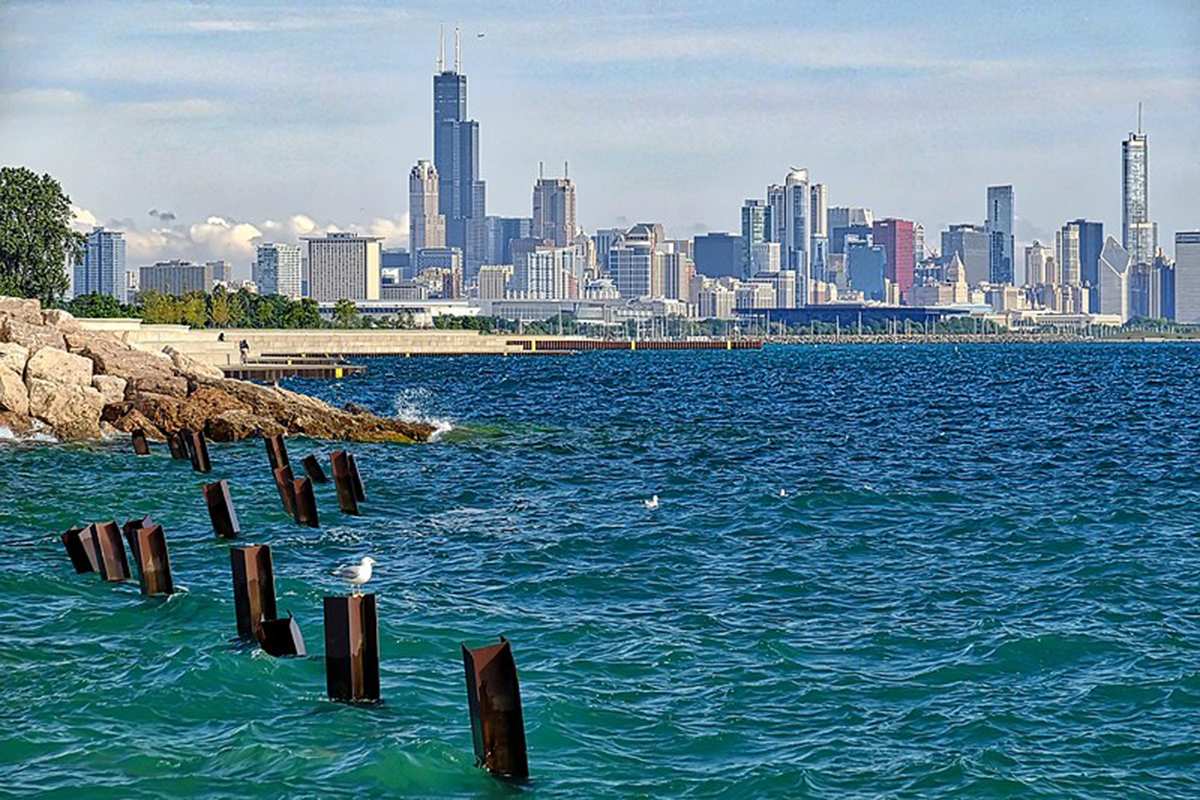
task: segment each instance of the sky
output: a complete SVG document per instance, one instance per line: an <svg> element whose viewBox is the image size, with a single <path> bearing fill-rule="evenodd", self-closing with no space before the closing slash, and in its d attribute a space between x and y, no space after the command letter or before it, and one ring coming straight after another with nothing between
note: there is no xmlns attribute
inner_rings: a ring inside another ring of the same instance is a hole
<svg viewBox="0 0 1200 800"><path fill-rule="evenodd" d="M256 240L294 241L299 235L333 229L372 232L401 247L407 240L407 176L416 159L432 158L432 81L439 23L446 23L448 55L453 53L453 26L461 23L469 114L481 124L481 161L489 215L528 216L539 162L554 176L568 163L577 191L579 222L586 230L659 220L673 237L738 229L740 205L796 166L829 186L830 205L858 205L923 223L931 244L949 223L983 222L988 184L1015 185L1018 246L1036 237L1046 243L1067 219L1103 220L1106 232L1120 236L1121 142L1136 125L1139 100L1150 139L1150 210L1168 254L1176 231L1200 226L1200 2L1189 0L1014 2L618 2L542 2L310 3L0 0L0 164L26 167L58 177L77 208L78 225L103 224L126 231L130 266L170 257L229 259L246 278Z"/></svg>

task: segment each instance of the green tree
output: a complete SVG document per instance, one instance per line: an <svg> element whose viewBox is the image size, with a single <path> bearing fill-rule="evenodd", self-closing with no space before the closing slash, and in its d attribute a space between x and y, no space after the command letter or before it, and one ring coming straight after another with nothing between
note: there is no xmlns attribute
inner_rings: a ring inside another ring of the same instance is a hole
<svg viewBox="0 0 1200 800"><path fill-rule="evenodd" d="M142 314L143 321L148 324L177 324L180 319L180 312L176 298L152 290L141 294L141 301L143 309Z"/></svg>
<svg viewBox="0 0 1200 800"><path fill-rule="evenodd" d="M96 292L77 296L67 304L67 308L74 316L82 318L114 318L130 316L128 309L120 304L113 296Z"/></svg>
<svg viewBox="0 0 1200 800"><path fill-rule="evenodd" d="M85 237L71 229L70 200L56 179L48 174L39 176L26 167L0 167L0 294L39 299L45 305L55 305L70 286L65 265L80 263Z"/></svg>
<svg viewBox="0 0 1200 800"><path fill-rule="evenodd" d="M359 327L361 323L361 319L356 306L353 301L344 298L338 300L335 304L333 311L334 325L339 328L352 328Z"/></svg>
<svg viewBox="0 0 1200 800"><path fill-rule="evenodd" d="M303 298L289 303L283 322L285 327L293 329L312 329L324 327L324 323L320 316L318 302L308 298Z"/></svg>
<svg viewBox="0 0 1200 800"><path fill-rule="evenodd" d="M254 295L243 287L229 297L230 324L234 327L245 327L249 325L250 319L249 309Z"/></svg>
<svg viewBox="0 0 1200 800"><path fill-rule="evenodd" d="M205 328L208 320L207 305L207 297L204 293L196 291L190 293L181 299L179 321L193 328Z"/></svg>
<svg viewBox="0 0 1200 800"><path fill-rule="evenodd" d="M207 318L212 327L223 328L229 326L232 318L230 306L230 296L224 285L215 286L208 298Z"/></svg>

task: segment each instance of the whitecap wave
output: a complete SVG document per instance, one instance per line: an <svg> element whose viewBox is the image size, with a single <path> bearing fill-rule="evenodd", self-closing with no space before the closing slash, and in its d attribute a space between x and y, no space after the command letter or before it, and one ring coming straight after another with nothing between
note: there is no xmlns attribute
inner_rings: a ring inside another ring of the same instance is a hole
<svg viewBox="0 0 1200 800"><path fill-rule="evenodd" d="M410 388L399 391L394 399L395 417L403 421L427 423L434 426L434 430L430 437L430 441L435 441L443 435L453 429L453 423L448 419L434 417L426 413L424 409L433 399L433 393L428 388Z"/></svg>
<svg viewBox="0 0 1200 800"><path fill-rule="evenodd" d="M0 425L0 442L4 441L11 442L33 442L56 443L59 441L52 435L43 431L36 430L26 435L19 435L13 431L9 427Z"/></svg>

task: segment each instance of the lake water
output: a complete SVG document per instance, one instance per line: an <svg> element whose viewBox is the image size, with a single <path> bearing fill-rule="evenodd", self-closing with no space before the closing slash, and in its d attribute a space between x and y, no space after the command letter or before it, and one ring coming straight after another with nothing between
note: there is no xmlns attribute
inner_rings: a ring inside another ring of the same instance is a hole
<svg viewBox="0 0 1200 800"><path fill-rule="evenodd" d="M125 441L90 447L0 444L0 793L58 792L62 796L422 796L725 797L872 795L1188 797L1200 792L1200 346L1168 345L771 347L759 352L598 353L574 357L369 360L365 378L292 385L335 402L440 421L450 428L428 446L354 445L369 497L360 518L339 515L331 484L317 487L323 528L298 528L281 512L262 441L210 446L214 479L229 478L246 542L272 544L281 610L294 612L311 650L308 659L275 659L236 641L227 543L213 538L197 475L162 448L139 460ZM532 777L523 787L500 782L474 767L459 644L488 645L501 633L511 640L520 673ZM362 708L325 700L321 596L342 591L328 570L369 553L379 562L371 587L379 594L383 704ZM166 602L72 571L57 535L74 523L151 514L165 526L179 593ZM336 445L290 438L292 460Z"/></svg>

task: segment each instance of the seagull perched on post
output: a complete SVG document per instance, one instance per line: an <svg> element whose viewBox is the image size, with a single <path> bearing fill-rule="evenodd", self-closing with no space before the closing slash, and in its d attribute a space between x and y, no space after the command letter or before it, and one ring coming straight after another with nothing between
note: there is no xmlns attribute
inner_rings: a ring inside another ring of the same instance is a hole
<svg viewBox="0 0 1200 800"><path fill-rule="evenodd" d="M359 564L349 564L340 566L331 572L332 576L342 579L357 589L370 580L372 576L372 567L378 563L372 558L368 556L363 558ZM358 590L354 594L362 594Z"/></svg>

